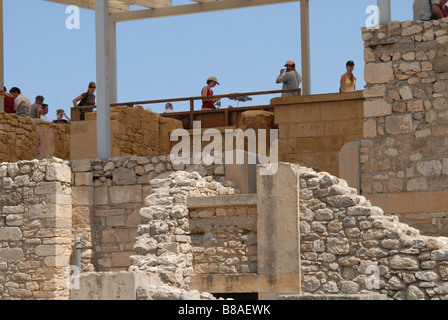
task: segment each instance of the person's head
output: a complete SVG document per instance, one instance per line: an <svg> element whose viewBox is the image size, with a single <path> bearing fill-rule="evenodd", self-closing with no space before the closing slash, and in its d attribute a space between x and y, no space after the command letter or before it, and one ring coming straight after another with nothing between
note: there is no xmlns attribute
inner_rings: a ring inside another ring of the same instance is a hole
<svg viewBox="0 0 448 320"><path fill-rule="evenodd" d="M295 62L291 60L289 60L285 63L285 68L286 66L287 70L294 70L296 66L295 67Z"/></svg>
<svg viewBox="0 0 448 320"><path fill-rule="evenodd" d="M63 109L59 109L55 112L57 112L57 120L61 120L64 114L65 113Z"/></svg>
<svg viewBox="0 0 448 320"><path fill-rule="evenodd" d="M44 114L44 115L48 113L48 104L43 104L42 107L42 114Z"/></svg>
<svg viewBox="0 0 448 320"><path fill-rule="evenodd" d="M41 105L43 105L44 99L44 97L40 95L38 95L35 99L35 103Z"/></svg>
<svg viewBox="0 0 448 320"><path fill-rule="evenodd" d="M209 87L214 87L215 85L219 85L217 78L213 76L212 76L208 78L207 81L207 85L211 86Z"/></svg>
<svg viewBox="0 0 448 320"><path fill-rule="evenodd" d="M165 108L165 112L172 112L173 110L173 105L170 103L166 103Z"/></svg>
<svg viewBox="0 0 448 320"><path fill-rule="evenodd" d="M90 82L88 88L88 92L92 94L95 92L96 88L96 84L94 82Z"/></svg>
<svg viewBox="0 0 448 320"><path fill-rule="evenodd" d="M10 93L14 99L21 94L21 90L20 89L16 87L12 87L10 90Z"/></svg>
<svg viewBox="0 0 448 320"><path fill-rule="evenodd" d="M355 65L353 61L349 60L348 62L347 60L346 67L349 72L352 72L354 68Z"/></svg>

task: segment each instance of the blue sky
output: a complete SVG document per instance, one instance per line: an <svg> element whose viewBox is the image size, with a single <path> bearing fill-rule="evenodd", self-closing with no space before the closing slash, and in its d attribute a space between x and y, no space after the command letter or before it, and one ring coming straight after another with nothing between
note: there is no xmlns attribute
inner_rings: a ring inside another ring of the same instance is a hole
<svg viewBox="0 0 448 320"><path fill-rule="evenodd" d="M274 84L279 71L287 60L295 60L299 73L301 68L300 27L300 2L208 13L117 23L118 102L136 101L199 96L207 78L212 75L217 77L220 83L214 90L215 94L235 93L281 89L281 85ZM55 119L56 109L63 108L69 114L73 98L86 91L89 81L96 81L94 11L81 9L80 30L66 28L66 6L41 0L4 0L4 12L5 84L8 90L13 86L18 86L33 102L36 95L43 95L50 107L49 120ZM364 66L361 30L369 16L366 12L367 6L376 4L376 0L311 0L310 4L311 62L311 94L338 92L339 78L345 71L346 60L352 60L356 63L354 73L358 80L357 89L364 88L363 70ZM392 0L392 20L412 20L412 0ZM266 96L253 96L251 102L240 102L238 106L265 105L276 95ZM174 103L176 111L189 110L188 102ZM162 112L165 104L150 105L153 111ZM223 106L236 105L235 101L223 99ZM173 0L175 4L192 3L184 0ZM200 110L199 100L194 107Z"/></svg>

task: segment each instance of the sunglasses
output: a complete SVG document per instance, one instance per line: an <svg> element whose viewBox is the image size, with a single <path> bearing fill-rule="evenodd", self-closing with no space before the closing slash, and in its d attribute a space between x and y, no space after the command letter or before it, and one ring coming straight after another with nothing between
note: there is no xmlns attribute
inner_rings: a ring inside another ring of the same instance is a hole
<svg viewBox="0 0 448 320"><path fill-rule="evenodd" d="M91 86L88 88L96 88L96 86Z"/></svg>

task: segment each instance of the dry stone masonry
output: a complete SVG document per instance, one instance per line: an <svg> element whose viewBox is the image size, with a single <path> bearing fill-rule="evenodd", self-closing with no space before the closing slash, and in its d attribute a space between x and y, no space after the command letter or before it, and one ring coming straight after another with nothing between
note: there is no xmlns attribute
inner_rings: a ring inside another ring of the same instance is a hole
<svg viewBox="0 0 448 320"><path fill-rule="evenodd" d="M160 275L163 281L168 284L183 289L187 289L190 282L190 276L195 272L194 265L195 254L201 251L196 247L191 235L191 222L187 202L188 197L204 196L202 197L215 196L223 193L228 194L234 194L234 190L231 186L226 187L222 184L213 180L211 176L203 177L196 172L187 172L181 171L171 174L165 179L155 179L150 182L151 190L145 201L145 206L139 210L142 221L137 230L138 236L135 245L135 255L131 256L132 265L129 270L139 270Z"/></svg>
<svg viewBox="0 0 448 320"><path fill-rule="evenodd" d="M345 181L324 172L316 172L308 168L300 167L300 197L302 289L304 293L315 294L343 294L376 293L387 294L388 299L407 300L427 299L448 300L448 238L421 236L419 231L400 222L396 216L384 215L382 209L371 205L364 196L358 195L356 189L348 187Z"/></svg>
<svg viewBox="0 0 448 320"><path fill-rule="evenodd" d="M364 138L361 142L361 160L362 180L361 187L363 193L433 191L445 190L448 183L448 110L447 92L448 84L448 18L442 20L393 22L386 25L382 25L376 30L363 29L366 86L364 92L366 99L364 106Z"/></svg>

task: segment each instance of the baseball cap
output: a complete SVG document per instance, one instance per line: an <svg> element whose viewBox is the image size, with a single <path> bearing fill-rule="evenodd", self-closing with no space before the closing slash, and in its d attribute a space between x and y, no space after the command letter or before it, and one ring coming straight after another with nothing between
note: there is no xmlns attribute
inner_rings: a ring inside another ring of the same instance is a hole
<svg viewBox="0 0 448 320"><path fill-rule="evenodd" d="M172 109L173 105L170 103L166 103L165 107L171 107Z"/></svg>
<svg viewBox="0 0 448 320"><path fill-rule="evenodd" d="M288 60L285 65L285 66L288 65L293 65L296 63L292 60Z"/></svg>
<svg viewBox="0 0 448 320"><path fill-rule="evenodd" d="M210 77L209 77L207 81L212 81L216 82L217 85L219 85L217 78L213 76L212 76Z"/></svg>

